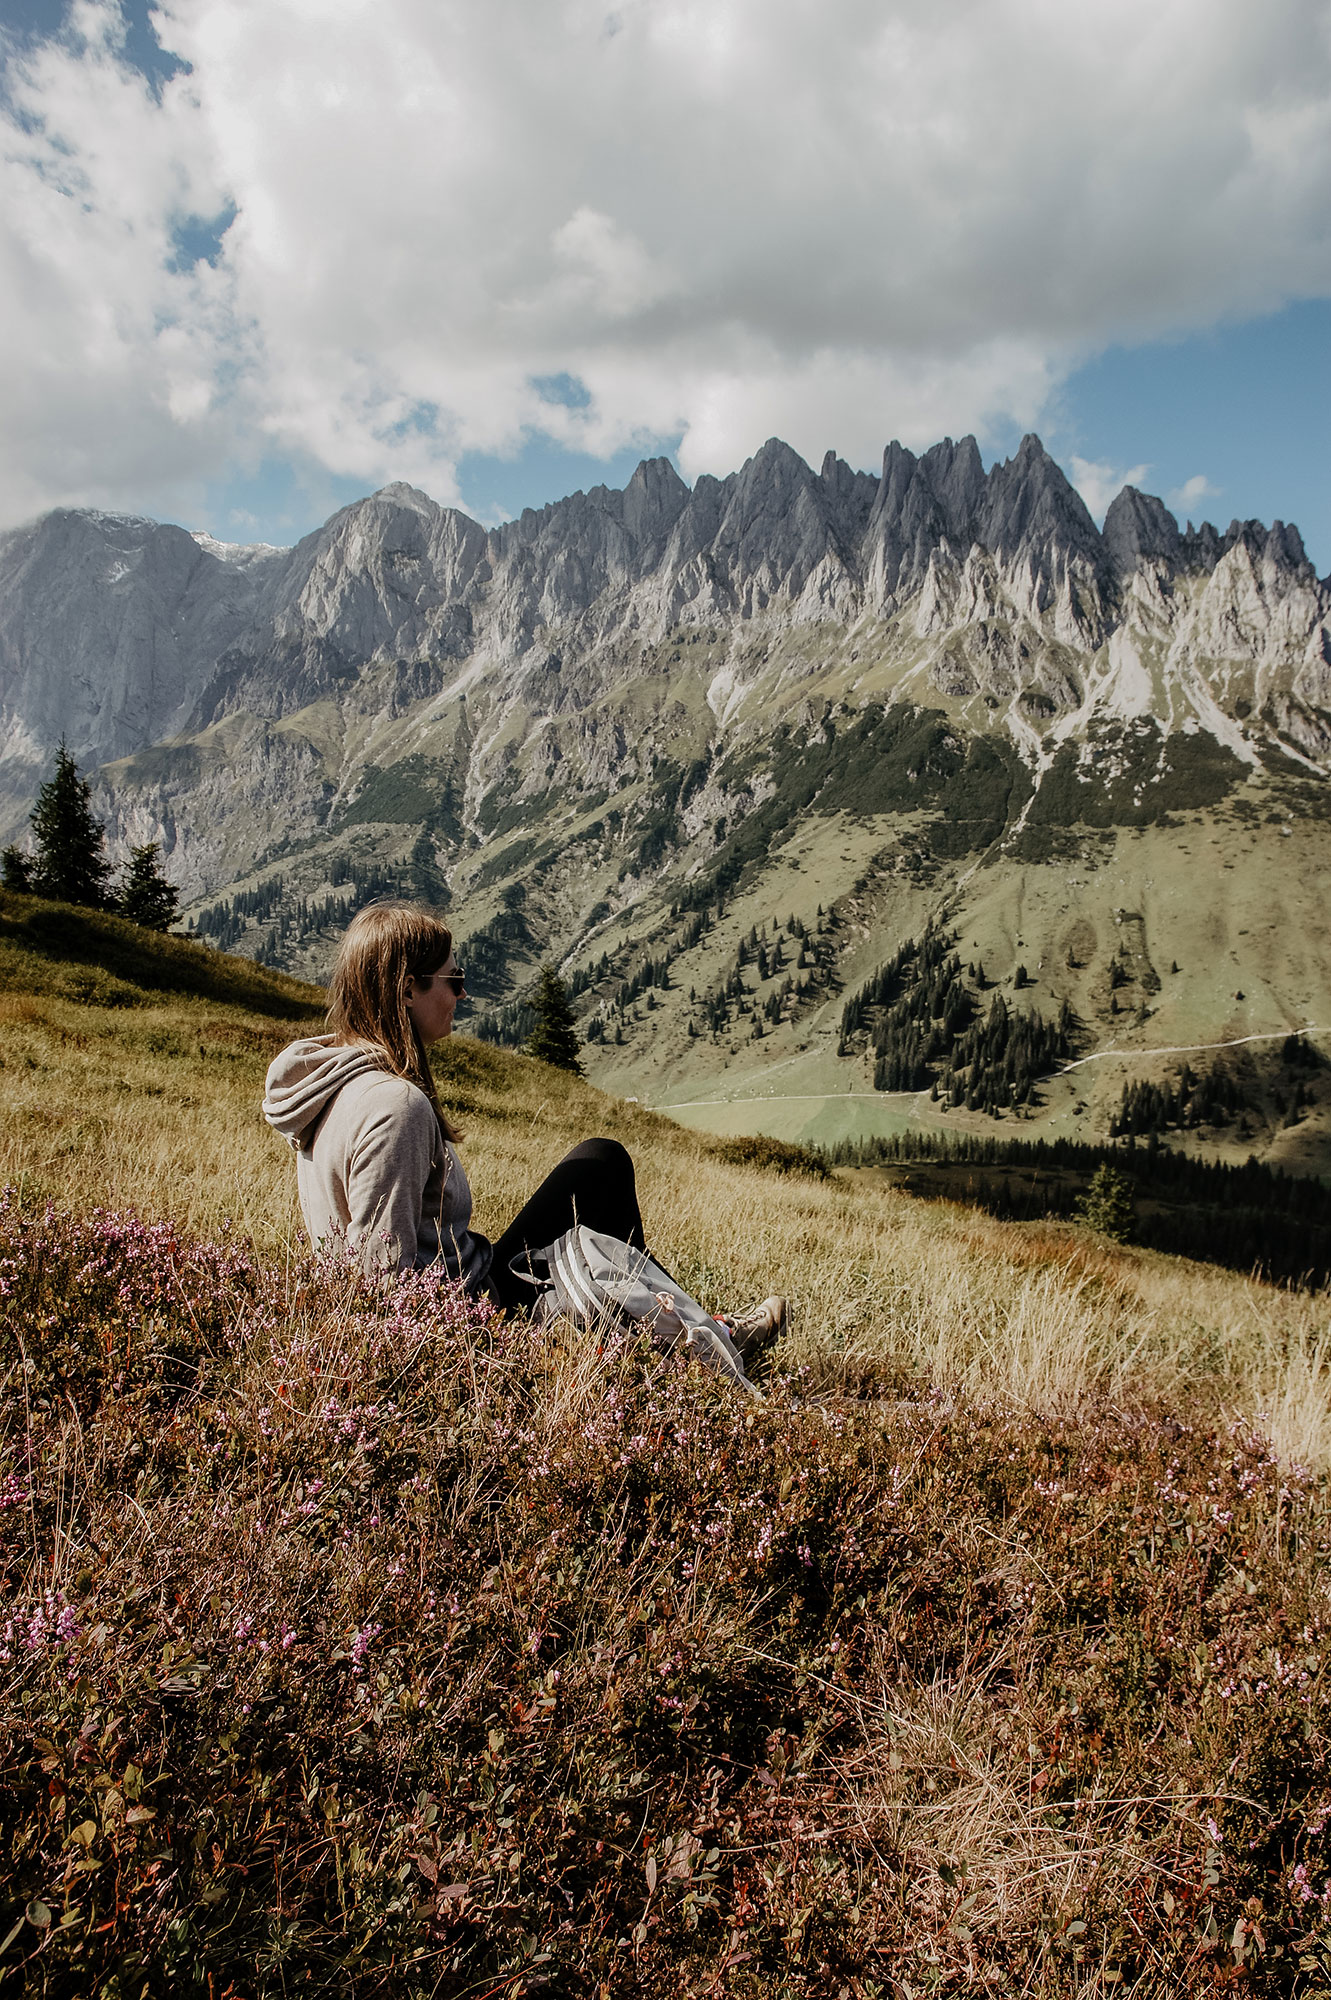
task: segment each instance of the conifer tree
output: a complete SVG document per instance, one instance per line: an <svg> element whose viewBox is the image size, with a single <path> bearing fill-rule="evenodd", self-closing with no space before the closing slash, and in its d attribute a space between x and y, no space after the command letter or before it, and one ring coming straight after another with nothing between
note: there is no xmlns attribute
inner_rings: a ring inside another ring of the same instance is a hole
<svg viewBox="0 0 1331 2000"><path fill-rule="evenodd" d="M537 1021L526 1044L525 1052L539 1060L581 1076L584 1072L579 1055L580 1044L565 985L553 968L547 965L541 971L537 992L533 1002Z"/></svg>
<svg viewBox="0 0 1331 2000"><path fill-rule="evenodd" d="M32 893L32 867L30 858L15 844L10 844L0 854L0 881L5 889L26 894Z"/></svg>
<svg viewBox="0 0 1331 2000"><path fill-rule="evenodd" d="M116 900L117 913L138 925L156 931L167 931L176 917L180 893L169 881L161 869L159 844L154 842L132 848L130 867L120 887Z"/></svg>
<svg viewBox="0 0 1331 2000"><path fill-rule="evenodd" d="M95 906L104 906L110 865L105 856L105 832L91 811L91 787L62 741L57 750L55 774L40 788L30 820L37 848L32 880L35 893L58 900Z"/></svg>
<svg viewBox="0 0 1331 2000"><path fill-rule="evenodd" d="M1111 1165L1103 1163L1097 1169L1084 1196L1078 1202L1076 1211L1078 1220L1119 1242L1130 1242L1135 1222L1135 1210L1131 1183Z"/></svg>

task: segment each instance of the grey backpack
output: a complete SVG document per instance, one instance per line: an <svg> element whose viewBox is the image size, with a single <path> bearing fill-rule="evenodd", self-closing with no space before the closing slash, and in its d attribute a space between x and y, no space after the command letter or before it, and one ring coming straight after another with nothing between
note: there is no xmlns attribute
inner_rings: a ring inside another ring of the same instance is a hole
<svg viewBox="0 0 1331 2000"><path fill-rule="evenodd" d="M760 1393L746 1375L738 1353L726 1328L685 1292L648 1254L618 1238L576 1225L550 1245L513 1264L515 1274L538 1288L536 1311L546 1319L562 1314L587 1327L609 1326L647 1332L658 1351L667 1355L684 1345L704 1364L725 1374L752 1396Z"/></svg>

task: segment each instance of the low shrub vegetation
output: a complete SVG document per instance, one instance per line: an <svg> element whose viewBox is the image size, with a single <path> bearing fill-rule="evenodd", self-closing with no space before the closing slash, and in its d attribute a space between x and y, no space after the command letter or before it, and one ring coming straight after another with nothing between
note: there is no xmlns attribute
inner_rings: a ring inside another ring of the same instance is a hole
<svg viewBox="0 0 1331 2000"><path fill-rule="evenodd" d="M827 1180L830 1170L826 1155L812 1147L782 1141L762 1135L745 1136L712 1142L712 1149L717 1157L731 1164L756 1167L771 1172Z"/></svg>
<svg viewBox="0 0 1331 2000"><path fill-rule="evenodd" d="M505 1325L449 1288L414 1279L386 1296L349 1271L268 1270L235 1246L192 1242L124 1215L2 1210L0 1776L9 1962L39 1989L113 1993L321 1990L803 1993L933 1990L1316 1990L1330 1905L1326 1517L1310 1478L1278 1464L1261 1435L1103 1407L1044 1421L930 1390L846 1403L784 1376L760 1409L645 1353Z"/></svg>

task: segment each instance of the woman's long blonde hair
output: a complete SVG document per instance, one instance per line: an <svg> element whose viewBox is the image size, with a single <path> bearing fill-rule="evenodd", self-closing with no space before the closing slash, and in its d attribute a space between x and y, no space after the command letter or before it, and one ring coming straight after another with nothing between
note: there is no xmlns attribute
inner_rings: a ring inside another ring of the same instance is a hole
<svg viewBox="0 0 1331 2000"><path fill-rule="evenodd" d="M430 1100L445 1139L455 1140L461 1136L441 1109L423 1042L407 1007L406 980L432 977L446 963L453 948L452 931L427 908L404 902L384 902L369 905L355 915L340 943L328 988L327 1027L339 1042L369 1048L387 1071L416 1085Z"/></svg>

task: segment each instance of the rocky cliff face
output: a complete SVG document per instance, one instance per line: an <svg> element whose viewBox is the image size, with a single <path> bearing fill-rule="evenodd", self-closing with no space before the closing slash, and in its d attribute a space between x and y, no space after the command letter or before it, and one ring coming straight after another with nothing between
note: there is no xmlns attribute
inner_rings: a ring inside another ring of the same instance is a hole
<svg viewBox="0 0 1331 2000"><path fill-rule="evenodd" d="M63 509L0 537L0 793L9 813L31 797L61 737L84 766L96 765L169 735L184 725L214 664L260 617L266 579L283 566L285 551L227 547L145 519Z"/></svg>
<svg viewBox="0 0 1331 2000"><path fill-rule="evenodd" d="M1040 441L1028 436L1015 456L985 472L974 440L945 441L919 456L893 443L875 480L828 455L818 473L776 439L733 475L686 487L666 460L644 461L625 489L584 492L492 531L400 484L345 509L291 550L234 549L124 516L62 512L0 539L0 833L19 829L52 748L62 735L84 765L106 765L102 798L117 839L159 838L187 895L212 895L294 840L325 841L347 826L414 826L450 868L557 796L563 807L651 782L660 761L702 770L685 808L734 825L747 809L776 728L815 729L829 709L904 702L936 710L969 738L992 738L1024 765L1048 804L1072 761L1083 787L1097 784L1110 739L1129 729L1136 786L1148 802L1176 762L1173 739L1211 743L1202 761L1251 771L1272 763L1322 778L1331 766L1331 590L1314 576L1295 528L1247 523L1182 531L1158 499L1125 488L1099 529Z"/></svg>

